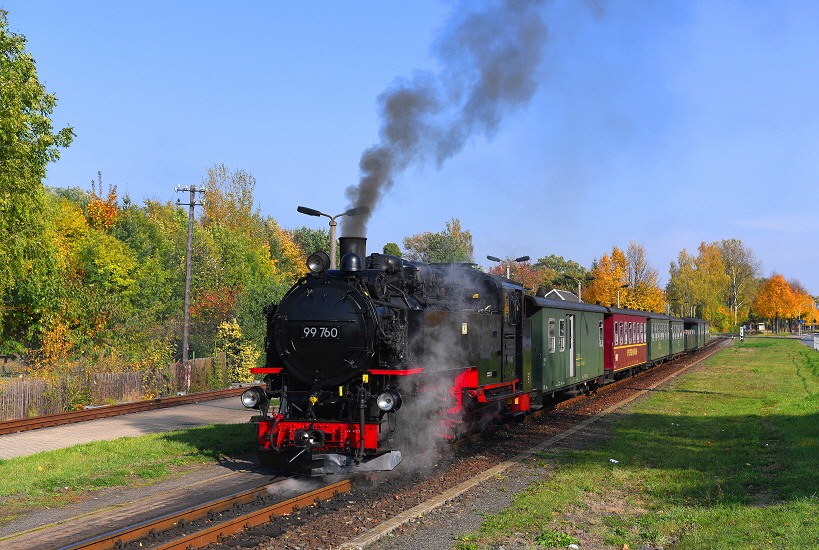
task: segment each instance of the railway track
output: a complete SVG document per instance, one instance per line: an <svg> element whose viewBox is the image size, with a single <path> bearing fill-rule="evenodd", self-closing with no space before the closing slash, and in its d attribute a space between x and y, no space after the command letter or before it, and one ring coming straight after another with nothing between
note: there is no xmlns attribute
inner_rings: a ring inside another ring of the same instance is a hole
<svg viewBox="0 0 819 550"><path fill-rule="evenodd" d="M205 392L201 392L178 396L174 396L144 401L97 407L62 413L4 421L0 422L0 435L8 434L43 428L50 427L127 414L195 403L237 396L247 388L239 387Z"/></svg>
<svg viewBox="0 0 819 550"><path fill-rule="evenodd" d="M390 474L371 476L358 476L324 486L279 502L268 504L265 499L278 492L279 482L243 492L95 538L63 548L74 550L122 548L181 549L196 548L222 542L227 538L236 535L243 539L261 537L271 541L294 527L284 519L296 511L306 509L341 494L353 490L360 481L366 480L364 484L392 483ZM520 455L556 442L564 440L577 430L665 382L722 349L729 341L714 344L692 356L687 356L665 366L669 372L642 388L638 381L655 371L650 370L602 388L594 394L574 397L554 407L532 415L534 421L551 413L571 410L572 406L602 396L601 410L587 415L581 422L570 412L558 413L571 416L568 425L557 427L546 441L513 452L516 458L501 458L493 465L479 466L478 470L440 496L441 491L445 489L433 480L430 484L436 486L434 494L415 507L409 506L395 513L399 518L367 527L345 547L363 546L394 529L404 521L443 503L478 483L488 475L497 475ZM385 497L388 505L405 500L404 494L388 487L387 492L395 491L393 498ZM458 441L457 449L477 443L479 438ZM343 505L326 505L330 515L344 509ZM358 502L356 498L344 496L342 502ZM625 395L613 396L615 389L623 390ZM402 491L413 492L412 488L403 487ZM306 540L303 548L312 548ZM473 462L476 458L472 456L465 459ZM457 470L460 466L455 462L453 467Z"/></svg>
<svg viewBox="0 0 819 550"><path fill-rule="evenodd" d="M250 530L270 522L272 518L283 516L348 490L352 487L352 481L348 479L333 483L283 501L265 505L265 501L278 492L278 488L287 481L281 481L233 495L131 527L63 547L62 550L105 550L131 547L158 550L185 550L223 541L226 537Z"/></svg>

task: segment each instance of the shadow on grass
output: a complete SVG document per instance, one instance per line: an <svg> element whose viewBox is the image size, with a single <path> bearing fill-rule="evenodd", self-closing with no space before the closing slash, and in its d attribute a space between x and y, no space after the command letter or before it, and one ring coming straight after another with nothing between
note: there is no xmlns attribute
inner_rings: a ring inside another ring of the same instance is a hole
<svg viewBox="0 0 819 550"><path fill-rule="evenodd" d="M216 460L229 456L235 456L255 451L257 446L255 428L251 423L244 424L219 424L192 428L181 431L166 432L157 435L161 438L171 442L181 443L196 449L196 452L205 458Z"/></svg>

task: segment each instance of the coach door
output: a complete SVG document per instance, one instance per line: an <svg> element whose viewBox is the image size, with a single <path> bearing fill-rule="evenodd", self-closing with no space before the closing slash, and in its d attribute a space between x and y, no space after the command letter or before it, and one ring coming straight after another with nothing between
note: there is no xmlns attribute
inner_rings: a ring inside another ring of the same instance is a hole
<svg viewBox="0 0 819 550"><path fill-rule="evenodd" d="M515 289L507 289L504 294L503 352L502 382L510 382L520 377L522 348L522 329L521 292Z"/></svg>
<svg viewBox="0 0 819 550"><path fill-rule="evenodd" d="M568 346L567 353L568 351L568 378L570 379L576 377L576 356L575 349L576 345L575 332L575 315L567 315L567 334L566 334Z"/></svg>

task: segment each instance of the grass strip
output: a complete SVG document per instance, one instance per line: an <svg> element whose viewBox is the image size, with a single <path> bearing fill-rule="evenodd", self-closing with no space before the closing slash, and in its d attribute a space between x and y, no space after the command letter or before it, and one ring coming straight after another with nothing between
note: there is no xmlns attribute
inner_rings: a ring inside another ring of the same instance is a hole
<svg viewBox="0 0 819 550"><path fill-rule="evenodd" d="M255 449L254 427L249 423L234 425L212 425L183 430L81 444L63 449L0 461L0 524L7 522L29 509L60 506L88 498L89 492L109 487L133 487L154 483L196 464L215 462L227 456L242 454Z"/></svg>
<svg viewBox="0 0 819 550"><path fill-rule="evenodd" d="M612 437L593 449L558 454L545 453L536 468L551 467L555 470L547 481L517 495L510 508L486 518L478 530L455 537L457 550L471 550L513 544L535 548L565 547L567 540L577 540L581 548L634 548L673 544L675 549L726 548L819 548L819 354L795 340L745 339L708 360L704 368L680 377L673 385L653 391L651 397L631 406L631 413L614 423Z"/></svg>

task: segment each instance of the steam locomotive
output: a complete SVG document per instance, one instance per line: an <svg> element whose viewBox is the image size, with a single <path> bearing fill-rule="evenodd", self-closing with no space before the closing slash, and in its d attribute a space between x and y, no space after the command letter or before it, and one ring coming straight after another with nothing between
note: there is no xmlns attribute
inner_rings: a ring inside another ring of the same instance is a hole
<svg viewBox="0 0 819 550"><path fill-rule="evenodd" d="M250 370L265 381L264 387L255 386L242 393L242 404L260 412L251 419L257 429L259 462L264 466L314 475L390 470L400 464L403 450L431 445L482 430L495 423L523 421L526 414L552 396L585 392L704 345L708 340L708 322L526 294L521 286L501 277L482 273L472 263L427 264L376 253L367 256L365 238L341 237L341 269L330 269L329 255L317 251L307 259L308 273L299 279L278 304L267 305L266 366ZM277 408L270 407L273 399L280 400Z"/></svg>

